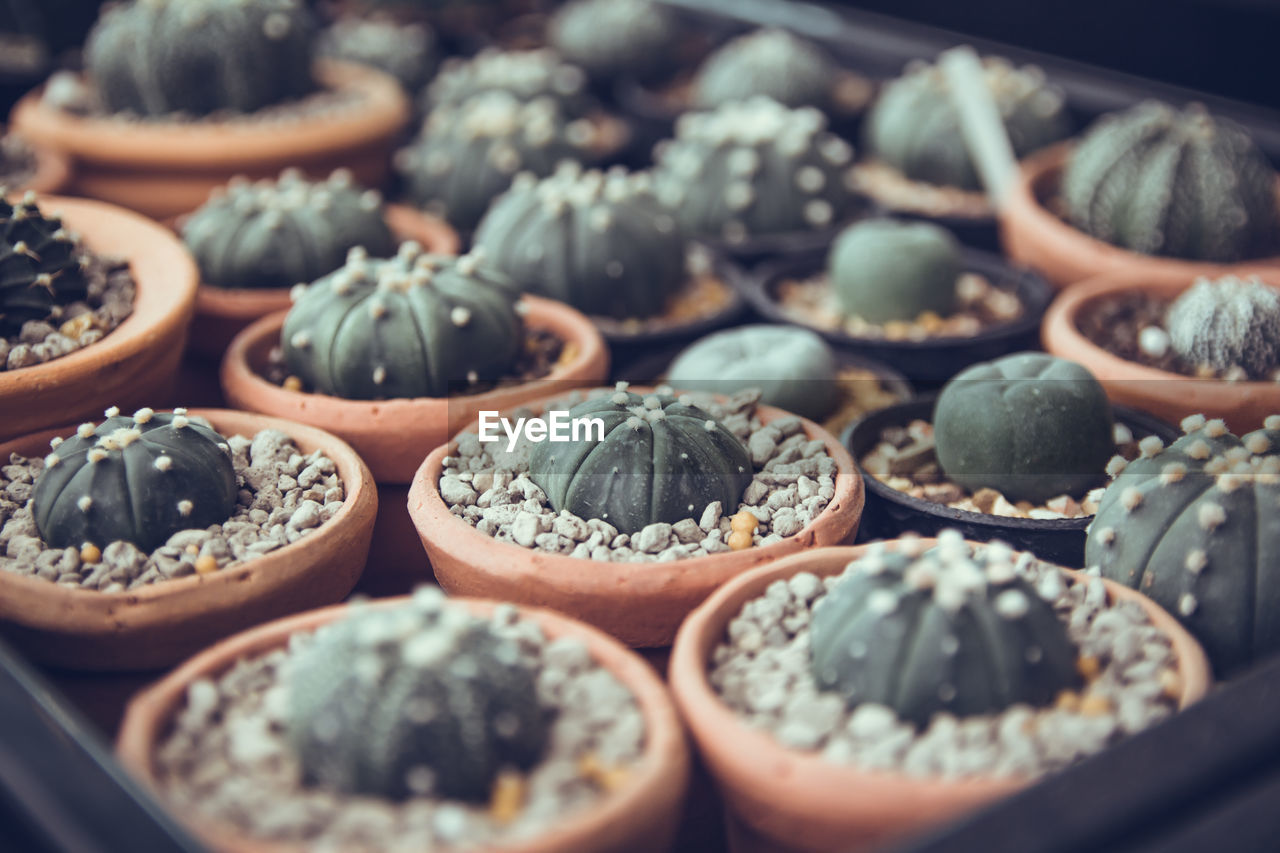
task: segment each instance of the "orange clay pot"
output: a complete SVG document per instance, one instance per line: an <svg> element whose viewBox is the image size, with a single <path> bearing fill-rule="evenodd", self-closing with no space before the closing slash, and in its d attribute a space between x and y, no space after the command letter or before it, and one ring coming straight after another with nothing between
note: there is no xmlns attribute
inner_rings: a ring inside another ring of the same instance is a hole
<svg viewBox="0 0 1280 853"><path fill-rule="evenodd" d="M218 639L273 618L341 600L352 588L366 563L378 498L369 470L348 444L320 429L262 415L214 409L193 409L190 414L208 419L223 435L252 435L264 429L277 429L289 435L305 454L319 449L335 463L346 492L344 505L334 517L307 536L254 559L211 573L158 582L132 591L112 593L66 587L41 579L0 570L0 632L28 657L40 663L80 671L148 670L171 666ZM0 445L0 458L8 460L10 452L28 456L47 454L51 437L73 433L73 427L43 431Z"/></svg>
<svg viewBox="0 0 1280 853"><path fill-rule="evenodd" d="M136 284L133 312L124 322L96 343L46 363L0 373L0 441L57 424L99 416L111 405L141 407L162 398L169 390L182 352L193 313L198 276L195 264L180 241L166 229L130 211L96 201L49 196L37 200L44 212L61 214L68 228L80 232L88 249L101 254L123 255L128 261Z"/></svg>
<svg viewBox="0 0 1280 853"><path fill-rule="evenodd" d="M71 181L71 160L63 154L49 149L33 148L32 153L36 170L25 183L7 187L15 193L30 191L40 194L54 194L63 191Z"/></svg>
<svg viewBox="0 0 1280 853"><path fill-rule="evenodd" d="M545 833L484 849L496 853L656 853L671 848L689 780L689 757L682 726L664 686L648 664L603 633L553 612L521 607L520 617L535 620L549 639L576 637L586 644L593 659L609 671L635 695L645 721L645 750L621 787L606 794L589 807L566 815ZM152 760L175 715L184 707L189 684L199 679L215 678L239 661L285 647L292 634L311 631L346 614L346 606L337 606L282 619L225 640L195 657L137 697L130 703L117 743L117 754L128 770L153 788L158 788ZM196 812L178 816L214 850L224 853L301 853L304 845L247 838L233 828L201 818ZM482 616L491 613L497 602L457 599L452 602ZM402 604L405 599L392 599L367 606L389 608ZM442 848L442 853L459 848Z"/></svg>
<svg viewBox="0 0 1280 853"><path fill-rule="evenodd" d="M1188 273L1142 274L1126 272L1107 274L1069 286L1052 304L1042 322L1043 345L1050 353L1080 363L1102 382L1111 401L1144 410L1175 424L1188 415L1197 414L1223 419L1237 435L1260 427L1267 416L1280 413L1280 384L1267 381L1240 382L1195 378L1150 367L1120 357L1094 344L1079 331L1078 318L1083 309L1108 296L1139 291L1172 300L1194 282L1196 276ZM1262 270L1257 273L1267 283L1280 288L1280 270Z"/></svg>
<svg viewBox="0 0 1280 853"><path fill-rule="evenodd" d="M238 174L254 178L277 176L284 167L295 166L316 178L324 178L336 168L346 166L363 186L381 187L389 173L391 152L410 115L410 103L394 78L368 67L320 59L314 69L321 87L354 95L355 101L326 114L303 115L292 121L129 121L110 116L81 116L42 102L42 89L22 97L11 115L12 126L35 145L70 155L75 170L69 192L117 203L159 220L192 210L205 201L210 191Z"/></svg>
<svg viewBox="0 0 1280 853"><path fill-rule="evenodd" d="M559 610L608 632L632 647L669 647L682 620L722 583L752 568L812 547L852 543L864 505L864 486L851 456L835 437L810 421L801 419L807 436L824 442L827 452L837 463L835 494L828 506L801 532L771 545L666 562L611 563L542 552L493 539L452 514L438 491L445 455L456 452L456 440L435 449L418 470L409 491L409 511L440 585L450 594L493 598ZM757 410L765 424L789 414L779 409L761 405ZM539 414L549 400L545 398L528 408ZM558 391L551 397L562 398L566 392Z"/></svg>
<svg viewBox="0 0 1280 853"><path fill-rule="evenodd" d="M866 553L866 545L809 551L740 576L721 588L686 620L676 640L669 677L670 687L698 748L726 800L730 848L735 853L846 853L878 847L930 829L1018 790L1029 783L1015 779L976 778L959 781L916 777L888 771L872 771L824 760L819 753L787 749L766 732L752 727L722 702L707 680L707 664L714 649L725 638L728 625L747 601L763 595L769 584L807 570L821 577L840 573L850 561ZM1203 697L1211 682L1208 662L1199 644L1169 615L1142 594L1105 580L1111 598L1137 601L1155 625L1170 638L1183 685L1178 704L1182 708Z"/></svg>
<svg viewBox="0 0 1280 853"><path fill-rule="evenodd" d="M1177 274L1189 279L1196 276L1238 273L1243 269L1263 267L1280 270L1280 257L1263 258L1232 264L1201 262L1136 253L1093 238L1056 215L1048 206L1057 197L1060 180L1071 150L1068 142L1044 150L1023 161L999 218L1001 242L1005 253L1011 260L1036 268L1054 285L1060 287L1103 273L1123 273L1133 280ZM1280 178L1276 189L1280 195Z"/></svg>

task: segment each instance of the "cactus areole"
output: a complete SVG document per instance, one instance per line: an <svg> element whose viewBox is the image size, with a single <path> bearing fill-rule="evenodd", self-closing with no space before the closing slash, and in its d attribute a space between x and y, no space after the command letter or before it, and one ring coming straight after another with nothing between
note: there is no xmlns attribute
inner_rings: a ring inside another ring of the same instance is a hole
<svg viewBox="0 0 1280 853"><path fill-rule="evenodd" d="M60 308L86 296L88 287L84 272L90 260L75 236L65 229L57 216L46 216L37 208L35 194L28 192L20 202L9 205L0 191L0 231L4 237L0 244L0 336L17 335L26 322L56 316Z"/></svg>

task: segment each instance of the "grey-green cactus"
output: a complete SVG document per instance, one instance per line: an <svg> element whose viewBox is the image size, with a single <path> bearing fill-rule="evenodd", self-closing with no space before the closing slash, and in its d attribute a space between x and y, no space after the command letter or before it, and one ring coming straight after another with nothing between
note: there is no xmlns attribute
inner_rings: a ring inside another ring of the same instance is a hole
<svg viewBox="0 0 1280 853"><path fill-rule="evenodd" d="M1205 261L1234 262L1275 250L1278 240L1276 174L1243 128L1231 122L1215 118L1197 104L1179 111L1158 102L1145 102L1123 112L1105 115L1089 128L1072 154L1062 177L1062 195L1070 221L1093 237L1139 253Z"/></svg>
<svg viewBox="0 0 1280 853"><path fill-rule="evenodd" d="M629 78L649 80L670 66L670 51L684 34L672 9L651 0L572 0L555 11L548 23L547 35L550 45L567 60L597 79Z"/></svg>
<svg viewBox="0 0 1280 853"><path fill-rule="evenodd" d="M711 502L720 501L725 508L736 508L753 475L752 463L743 444L708 413L686 401L668 395L640 395L620 389L614 393L585 401L568 410L568 419L599 419L603 426L603 441L594 430L585 430L572 441L543 441L532 446L529 467L530 479L544 490L554 510L567 510L581 518L605 520L621 532L631 534L652 523L697 518Z"/></svg>
<svg viewBox="0 0 1280 853"><path fill-rule="evenodd" d="M1079 364L1042 353L1019 353L968 368L949 380L937 399L932 417L938 462L949 479L969 489L994 488L1009 500L1039 502L1064 494L1079 497L1103 480L1107 462L1115 451L1113 414L1103 386Z"/></svg>
<svg viewBox="0 0 1280 853"><path fill-rule="evenodd" d="M946 317L955 311L957 303L957 282L962 272L960 246L948 230L931 223L878 219L858 222L845 229L832 244L827 263L828 273L834 292L843 311L873 323L914 320L926 311Z"/></svg>
<svg viewBox="0 0 1280 853"><path fill-rule="evenodd" d="M486 48L470 58L456 57L446 60L424 94L423 106L430 110L443 105L456 107L478 95L496 92L506 93L521 102L547 99L555 101L561 112L569 118L581 118L596 108L597 104L588 92L586 75L582 69L567 62L554 51L547 49L514 51Z"/></svg>
<svg viewBox="0 0 1280 853"><path fill-rule="evenodd" d="M1169 308L1166 320L1172 348L1187 363L1224 372L1238 367L1254 378L1261 378L1280 365L1280 292L1258 280L1227 276L1217 280L1201 279L1176 299Z"/></svg>
<svg viewBox="0 0 1280 853"><path fill-rule="evenodd" d="M735 38L709 56L699 68L692 85L692 101L697 108L708 109L755 96L768 97L788 107L812 106L824 110L829 108L838 70L833 61L820 46L782 29L766 28Z"/></svg>
<svg viewBox="0 0 1280 853"><path fill-rule="evenodd" d="M488 800L498 773L505 769L527 770L542 757L549 735L550 712L542 706L537 689L537 663L513 638L499 634L491 623L446 600L437 589L423 588L407 603L392 609L353 608L350 614L322 628L282 664L279 680L286 697L286 730L308 783L330 790L399 800L427 795L474 801Z"/></svg>
<svg viewBox="0 0 1280 853"><path fill-rule="evenodd" d="M45 215L37 207L35 194L28 192L20 202L9 204L0 191L0 233L4 234L0 246L0 336L17 335L26 322L56 317L62 307L86 296L88 287L85 272L89 257L77 238L65 228L57 216Z"/></svg>
<svg viewBox="0 0 1280 853"><path fill-rule="evenodd" d="M407 92L416 93L426 85L438 61L435 33L425 22L401 22L386 18L343 16L321 31L317 44L317 54L323 57L358 63L378 69L396 78Z"/></svg>
<svg viewBox="0 0 1280 853"><path fill-rule="evenodd" d="M172 534L185 529L200 529L229 520L237 503L237 479L226 440L213 429L189 419L185 409L175 409L171 414L142 409L129 418L113 407L102 424L83 423L72 438L57 440L33 489L32 506L36 526L45 543L56 548L79 547L89 542L102 548L115 541L127 541L146 553L164 544Z"/></svg>
<svg viewBox="0 0 1280 853"><path fill-rule="evenodd" d="M1018 569L1019 556L1001 542L973 548L954 530L940 532L937 545L925 551L917 541L900 540L892 550L879 543L851 566L814 608L810 633L811 670L819 685L842 695L850 707L869 702L890 706L900 718L925 727L937 712L963 716L1000 711L1019 703L1037 707L1051 703L1061 691L1077 687L1080 680L1076 667L1078 653L1061 618Z"/></svg>

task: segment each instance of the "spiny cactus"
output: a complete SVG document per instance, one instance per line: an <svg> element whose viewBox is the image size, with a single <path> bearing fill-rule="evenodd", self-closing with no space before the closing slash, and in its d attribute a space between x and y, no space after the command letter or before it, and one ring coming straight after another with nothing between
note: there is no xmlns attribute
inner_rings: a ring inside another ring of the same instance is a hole
<svg viewBox="0 0 1280 853"><path fill-rule="evenodd" d="M222 110L245 113L310 94L315 87L311 72L315 23L302 0L135 0L104 12L87 40L85 64L105 108L112 112L133 112L147 117L180 112L199 116Z"/></svg>
<svg viewBox="0 0 1280 853"><path fill-rule="evenodd" d="M279 679L286 696L287 732L308 783L331 790L399 800L428 795L475 801L488 800L498 773L504 769L526 770L540 759L548 742L550 715L541 705L536 685L537 665L514 639L497 634L492 624L447 601L437 589L422 588L405 604L390 610L353 607L350 615L319 629L309 643L291 654L283 664Z"/></svg>
<svg viewBox="0 0 1280 853"><path fill-rule="evenodd" d="M1054 608L1020 572L1016 561L1031 560L1029 554L1017 555L1002 542L974 548L956 530L941 531L936 546L925 551L917 541L901 540L893 550L878 544L860 558L815 607L810 630L811 670L819 685L842 695L850 707L869 702L887 705L903 719L924 727L937 712L963 716L1001 711L1018 702L1038 707L1051 703L1060 692L1078 686L1077 651Z"/></svg>
<svg viewBox="0 0 1280 853"><path fill-rule="evenodd" d="M319 56L368 65L396 77L407 92L416 93L428 82L437 62L435 34L428 25L421 22L401 22L388 19L346 16L338 19L322 31L317 42L317 52Z"/></svg>
<svg viewBox="0 0 1280 853"><path fill-rule="evenodd" d="M683 33L675 14L668 8L652 0L572 0L555 11L548 24L547 34L550 45L570 62L582 68L591 77L604 79L626 77L645 80L659 74L670 61L670 52Z"/></svg>
<svg viewBox="0 0 1280 853"><path fill-rule="evenodd" d="M374 259L359 248L350 251L346 266L295 292L295 301L284 322L282 336L284 355L288 367L309 389L349 399L441 397L480 380L497 380L510 370L523 346L523 323L517 311L518 292L505 277L482 264L478 252L458 258L425 254L417 243L406 242L393 259Z"/></svg>
<svg viewBox="0 0 1280 853"><path fill-rule="evenodd" d="M189 216L182 229L183 238L198 263L204 283L226 288L282 288L312 281L342 265L349 250L359 245L377 257L393 253L396 241L385 221L381 194L355 185L348 170L337 170L324 182L310 182L297 169L284 170L277 181L265 180L253 183L241 178L233 181Z"/></svg>
<svg viewBox="0 0 1280 853"><path fill-rule="evenodd" d="M35 193L28 192L20 202L9 204L0 190L0 232L4 233L0 246L0 336L17 335L26 322L56 316L62 307L86 296L88 285L84 274L90 258L77 238L65 228L58 216L47 216L38 209Z"/></svg>
<svg viewBox="0 0 1280 853"><path fill-rule="evenodd" d="M580 118L597 106L588 92L586 76L582 69L568 63L550 49L506 51L495 48L486 48L470 58L455 57L445 61L440 70L425 92L425 105L429 110L444 105L456 107L478 95L503 91L522 103L545 98L555 101L563 114L571 118Z"/></svg>
<svg viewBox="0 0 1280 853"><path fill-rule="evenodd" d="M1127 110L1103 116L1091 126L1073 152L1062 177L1062 194L1070 221L1093 237L1141 253L1205 261L1234 262L1275 250L1277 238L1276 174L1243 128L1231 122L1213 117L1198 104L1179 111L1163 103L1145 102Z"/></svg>
<svg viewBox="0 0 1280 853"><path fill-rule="evenodd" d="M569 419L592 418L603 422L603 442L591 429L573 441L545 441L534 445L530 457L530 478L544 490L554 510L566 510L582 518L604 520L628 535L656 522L674 522L699 515L711 502L720 501L725 507L736 508L754 473L744 445L719 422L684 398L653 394L643 396L621 389L612 394L582 402L568 411Z"/></svg>
<svg viewBox="0 0 1280 853"><path fill-rule="evenodd" d="M957 304L957 281L962 272L960 246L946 229L930 223L879 219L855 223L843 231L833 244L827 260L828 273L837 299L843 311L873 323L914 320L927 310L944 317L954 312Z"/></svg>
<svg viewBox="0 0 1280 853"><path fill-rule="evenodd" d="M829 106L837 72L835 64L820 46L781 29L767 27L733 39L706 59L693 79L692 98L695 106L702 109L714 108L730 102L762 95L789 107L812 106L823 110Z"/></svg>
<svg viewBox="0 0 1280 853"><path fill-rule="evenodd" d="M1207 366L1219 372L1242 367L1251 377L1260 378L1280 364L1280 292L1255 278L1245 280L1230 275L1217 280L1201 279L1174 301L1166 315L1171 346L1190 365Z"/></svg>
<svg viewBox="0 0 1280 853"><path fill-rule="evenodd" d="M214 430L190 419L184 408L161 414L145 408L126 418L112 407L101 424L84 423L66 440L55 439L33 491L32 506L35 523L45 543L56 548L79 547L89 542L101 548L115 541L127 541L146 553L164 544L172 534L185 529L200 529L229 520L237 503L237 479L226 440Z"/></svg>

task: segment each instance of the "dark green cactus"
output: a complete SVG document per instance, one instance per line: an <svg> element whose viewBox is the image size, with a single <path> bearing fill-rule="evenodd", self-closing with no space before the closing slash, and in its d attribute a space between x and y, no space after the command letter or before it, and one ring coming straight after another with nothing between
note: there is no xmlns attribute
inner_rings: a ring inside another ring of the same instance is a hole
<svg viewBox="0 0 1280 853"><path fill-rule="evenodd" d="M1207 366L1219 372L1241 367L1252 378L1261 378L1280 364L1280 292L1255 278L1244 280L1230 275L1217 280L1201 279L1174 301L1167 314L1166 322L1173 350L1186 362L1195 366Z"/></svg>
<svg viewBox="0 0 1280 853"><path fill-rule="evenodd" d="M307 95L316 88L311 73L315 24L306 4L298 0L136 0L105 11L91 33L86 46L86 67L107 110L153 116L180 112L198 116L220 111L245 113Z"/></svg>
<svg viewBox="0 0 1280 853"><path fill-rule="evenodd" d="M840 306L847 313L873 323L914 320L927 310L946 317L955 311L957 303L957 281L962 272L960 246L948 230L931 223L880 219L859 222L844 230L833 244L828 257L828 275Z"/></svg>
<svg viewBox="0 0 1280 853"><path fill-rule="evenodd" d="M384 18L343 16L321 31L317 44L317 54L323 57L367 65L387 73L396 78L407 92L416 93L428 82L438 60L435 33L423 22L406 23Z"/></svg>
<svg viewBox="0 0 1280 853"><path fill-rule="evenodd" d="M1233 262L1275 251L1277 240L1276 174L1243 128L1231 122L1211 117L1202 107L1193 104L1180 112L1163 103L1145 102L1122 112L1104 116L1091 126L1073 152L1062 177L1062 195L1070 221L1093 237L1139 253L1206 261Z"/></svg>
<svg viewBox="0 0 1280 853"><path fill-rule="evenodd" d="M102 548L115 541L128 541L145 553L162 545L177 531L202 528L229 520L237 504L237 479L226 440L217 432L188 418L185 409L175 409L172 414L143 409L125 418L113 407L102 424L83 423L72 438L53 441L53 452L45 458L45 469L34 485L32 504L35 523L45 543L56 548L79 547L88 542Z"/></svg>
<svg viewBox="0 0 1280 853"><path fill-rule="evenodd" d="M692 101L697 108L708 109L755 96L768 97L788 107L812 106L825 111L830 105L838 68L820 46L781 29L767 27L733 39L708 57L699 68L692 85Z"/></svg>
<svg viewBox="0 0 1280 853"><path fill-rule="evenodd" d="M810 630L810 668L820 687L841 693L850 707L870 702L889 706L903 719L924 727L937 712L965 716L1001 711L1019 702L1035 707L1050 704L1061 691L1078 687L1077 651L1055 609L1015 567L1015 553L1001 542L974 548L955 530L940 532L937 546L924 551L919 544L901 539L892 550L879 545L850 565L851 570L815 605Z"/></svg>
<svg viewBox="0 0 1280 853"><path fill-rule="evenodd" d="M495 201L477 228L473 243L485 250L487 260L522 288L572 305L587 314L622 318L654 316L666 310L668 298L687 280L685 265L686 241L670 212L652 194L648 174L629 175L619 167L608 172L584 171L576 163L565 163L551 176L539 181L530 173L521 174L508 192Z"/></svg>
<svg viewBox="0 0 1280 853"><path fill-rule="evenodd" d="M75 236L64 227L58 217L44 215L37 207L35 194L28 192L21 201L10 205L0 191L0 232L4 233L0 247L0 336L17 335L25 322L56 317L62 307L86 297L88 286L84 271L90 258Z"/></svg>
<svg viewBox="0 0 1280 853"><path fill-rule="evenodd" d="M445 61L424 94L423 107L429 110L441 106L459 106L479 95L495 92L507 93L521 102L547 99L555 102L562 113L569 118L581 118L598 106L587 90L587 79L582 69L566 62L555 52L549 49L506 51L495 48L486 48L470 58L455 57Z"/></svg>
<svg viewBox="0 0 1280 853"><path fill-rule="evenodd" d="M203 283L226 288L282 288L310 282L342 266L349 250L360 245L375 257L392 254L397 243L384 219L385 212L379 192L355 186L348 170L336 170L326 182L311 182L295 169L285 170L278 180L253 183L238 178L192 213L182 228L183 238L199 265Z"/></svg>
<svg viewBox="0 0 1280 853"><path fill-rule="evenodd" d="M318 630L310 643L289 656L279 678L287 697L287 732L308 783L331 790L399 800L426 795L476 801L488 800L498 773L504 769L527 770L541 758L549 737L550 714L540 703L536 684L538 664L513 639L499 635L490 623L447 601L438 590L423 588L407 603L394 609L353 609L351 614Z"/></svg>
<svg viewBox="0 0 1280 853"><path fill-rule="evenodd" d="M495 381L510 371L524 343L523 324L515 305L519 294L505 277L481 264L478 252L459 258L425 254L417 243L403 243L394 259L373 259L360 249L353 249L344 267L295 292L295 302L285 319L281 338L287 367L310 389L349 399L444 397L480 380Z"/></svg>
<svg viewBox="0 0 1280 853"><path fill-rule="evenodd" d="M581 518L606 520L621 532L633 533L652 523L697 518L710 503L719 500L727 510L735 510L754 472L745 447L731 432L700 408L671 396L654 394L645 396L620 390L579 404L568 411L568 418L597 418L603 423L604 441L599 441L594 431L587 430L574 441L545 441L533 445L529 466L529 477L544 490L554 510L567 510Z"/></svg>
<svg viewBox="0 0 1280 853"><path fill-rule="evenodd" d="M973 366L956 375L942 388L932 416L938 461L948 478L969 489L994 488L1011 501L1039 502L1064 494L1079 497L1103 480L1107 462L1115 452L1113 414L1102 385L1079 364L1041 353L1018 353Z"/></svg>
<svg viewBox="0 0 1280 853"><path fill-rule="evenodd" d="M650 79L668 69L671 61L670 52L682 37L683 31L673 11L654 0L572 0L556 10L548 23L547 35L550 45L571 63L580 67L593 78L606 79L627 77L644 80Z"/></svg>

